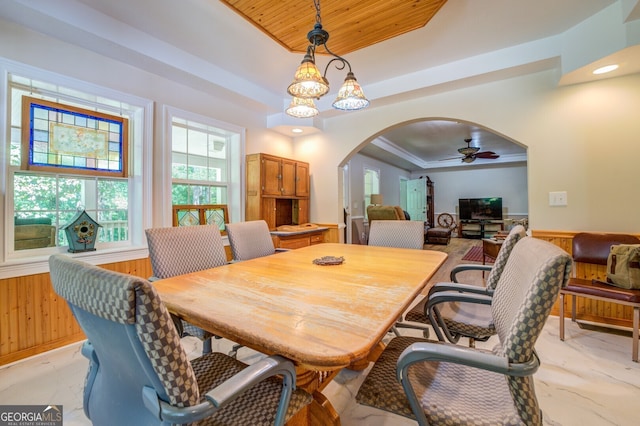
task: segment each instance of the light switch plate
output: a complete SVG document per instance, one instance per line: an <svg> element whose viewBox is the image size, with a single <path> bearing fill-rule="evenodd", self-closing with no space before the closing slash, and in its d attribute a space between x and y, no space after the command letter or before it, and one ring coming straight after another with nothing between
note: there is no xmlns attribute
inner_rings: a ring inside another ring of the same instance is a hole
<svg viewBox="0 0 640 426"><path fill-rule="evenodd" d="M557 191L553 192L549 192L549 206L567 206L567 192L565 191Z"/></svg>

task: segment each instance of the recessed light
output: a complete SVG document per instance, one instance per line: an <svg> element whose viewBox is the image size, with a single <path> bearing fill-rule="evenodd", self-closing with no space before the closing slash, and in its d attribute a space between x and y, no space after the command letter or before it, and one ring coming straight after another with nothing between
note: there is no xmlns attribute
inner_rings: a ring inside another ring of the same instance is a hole
<svg viewBox="0 0 640 426"><path fill-rule="evenodd" d="M302 133L303 131L302 129L298 128L294 128L290 131L292 131L292 133Z"/></svg>
<svg viewBox="0 0 640 426"><path fill-rule="evenodd" d="M616 70L619 66L616 64L612 65L609 65L601 67L593 71L593 74L602 74L610 72Z"/></svg>

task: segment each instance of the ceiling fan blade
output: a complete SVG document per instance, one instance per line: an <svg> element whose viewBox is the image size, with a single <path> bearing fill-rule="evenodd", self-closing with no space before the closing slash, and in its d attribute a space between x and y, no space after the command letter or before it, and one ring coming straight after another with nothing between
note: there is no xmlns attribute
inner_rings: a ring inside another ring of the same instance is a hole
<svg viewBox="0 0 640 426"><path fill-rule="evenodd" d="M492 159L496 159L500 157L499 155L492 151L482 151L484 152L479 152L475 154L476 159L477 158Z"/></svg>
<svg viewBox="0 0 640 426"><path fill-rule="evenodd" d="M456 156L458 157L451 157L443 159L437 160L440 161L445 161L457 159L463 158L465 157Z"/></svg>

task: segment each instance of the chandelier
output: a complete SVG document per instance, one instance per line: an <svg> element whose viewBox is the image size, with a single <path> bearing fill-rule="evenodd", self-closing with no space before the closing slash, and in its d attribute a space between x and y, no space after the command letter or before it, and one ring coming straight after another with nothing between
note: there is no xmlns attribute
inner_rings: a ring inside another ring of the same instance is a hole
<svg viewBox="0 0 640 426"><path fill-rule="evenodd" d="M365 96L352 71L350 63L340 56L335 54L327 47L326 43L330 34L322 28L320 10L320 0L313 0L316 11L316 22L313 29L307 35L310 44L304 57L294 76L294 80L289 86L287 91L293 98L291 104L286 110L286 114L300 118L312 117L318 114L318 110L313 102L313 98L318 99L329 92L329 83L326 77L329 67L333 62L336 69L341 70L347 67L348 71L345 79L332 106L337 109L349 111L363 109L369 105L369 101ZM334 57L326 65L323 75L321 74L315 63L315 53L318 46L323 47L326 52Z"/></svg>

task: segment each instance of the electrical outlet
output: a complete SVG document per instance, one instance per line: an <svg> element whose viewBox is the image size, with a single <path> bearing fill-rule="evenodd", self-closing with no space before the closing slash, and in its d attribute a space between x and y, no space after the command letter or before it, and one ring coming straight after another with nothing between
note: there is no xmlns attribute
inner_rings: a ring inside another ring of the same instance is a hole
<svg viewBox="0 0 640 426"><path fill-rule="evenodd" d="M549 206L567 206L567 192L565 191L557 191L553 192L549 192Z"/></svg>

